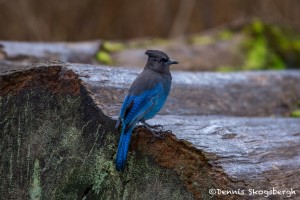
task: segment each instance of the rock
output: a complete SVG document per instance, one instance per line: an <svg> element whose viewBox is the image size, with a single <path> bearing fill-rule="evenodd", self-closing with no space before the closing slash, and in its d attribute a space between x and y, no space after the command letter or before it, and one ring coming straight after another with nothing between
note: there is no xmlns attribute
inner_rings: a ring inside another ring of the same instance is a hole
<svg viewBox="0 0 300 200"><path fill-rule="evenodd" d="M298 192L300 188L299 176L300 172L300 119L283 117L300 97L300 71L229 73L231 74L173 72L174 82L170 98L161 113L148 123L163 125L165 129L170 129L172 133L166 132L166 139L152 142L153 136L141 126L136 129L131 143L127 166L124 172L117 172L114 167L114 159L119 132L113 128L118 111L125 93L139 70L63 63L48 63L24 67L16 67L9 70L0 67L0 149L0 190L4 199L176 199L264 199L263 195L252 195L248 193L248 189L271 190L274 186L277 190L292 189ZM224 191L245 191L237 194L212 196L208 191L215 188ZM286 195L274 195L274 198L286 198ZM291 194L291 199L296 199L298 194Z"/></svg>

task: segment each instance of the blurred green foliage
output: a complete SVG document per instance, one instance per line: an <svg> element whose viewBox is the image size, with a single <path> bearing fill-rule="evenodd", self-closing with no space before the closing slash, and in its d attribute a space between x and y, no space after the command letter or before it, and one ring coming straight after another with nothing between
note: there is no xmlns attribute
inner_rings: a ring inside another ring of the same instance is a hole
<svg viewBox="0 0 300 200"><path fill-rule="evenodd" d="M232 39L234 33L227 29L225 29L223 30L218 32L217 34L213 35L201 35L197 34L190 37L188 40L189 43L195 45L204 45L202 46L213 44L220 41L224 41Z"/></svg>
<svg viewBox="0 0 300 200"><path fill-rule="evenodd" d="M124 44L120 42L116 42L104 41L101 46L99 50L96 55L96 58L99 63L110 65L114 63L113 62L111 55L110 55L111 53L120 51L126 48Z"/></svg>
<svg viewBox="0 0 300 200"><path fill-rule="evenodd" d="M194 35L196 36L192 36L189 40L191 41L188 41L192 44L197 45L209 45L215 43L215 39L213 37L204 35L205 36L201 35Z"/></svg>
<svg viewBox="0 0 300 200"><path fill-rule="evenodd" d="M229 31L231 30L226 29L221 31L220 31L217 36L219 39L224 41L232 39L233 35L233 32Z"/></svg>
<svg viewBox="0 0 300 200"><path fill-rule="evenodd" d="M242 68L244 70L264 70L266 69L279 70L287 68L300 68L300 35L290 30L278 27L274 25L266 24L261 21L257 19L243 29L248 39L243 43L243 47L246 51L246 57L244 65Z"/></svg>
<svg viewBox="0 0 300 200"><path fill-rule="evenodd" d="M223 66L218 67L217 71L220 72L230 72L237 71L237 69L231 66L227 65L223 65Z"/></svg>
<svg viewBox="0 0 300 200"><path fill-rule="evenodd" d="M300 99L297 103L297 105L296 109L291 112L290 115L292 117L300 118Z"/></svg>
<svg viewBox="0 0 300 200"><path fill-rule="evenodd" d="M286 68L286 67L281 57L276 53L276 49L273 49L269 43L271 42L268 36L268 26L264 24L259 20L255 20L255 21L244 29L248 37L248 39L244 42L244 46L247 52L246 57L245 63L243 67L244 70L250 70L271 69L282 69Z"/></svg>
<svg viewBox="0 0 300 200"><path fill-rule="evenodd" d="M102 49L108 52L115 52L120 51L124 49L125 49L125 45L123 43L119 42L113 42L105 41L104 43L103 41L102 48Z"/></svg>
<svg viewBox="0 0 300 200"><path fill-rule="evenodd" d="M113 64L112 58L111 57L109 53L103 50L101 50L96 54L96 58L99 63L106 64L108 65Z"/></svg>
<svg viewBox="0 0 300 200"><path fill-rule="evenodd" d="M300 68L300 34L287 28L280 27L276 25L267 24L257 19L250 23L236 29L225 28L215 32L194 35L187 37L186 42L190 45L199 45L205 47L211 45L216 45L220 42L227 41L237 38L236 36L242 36L243 40L237 47L238 54L240 61L239 60L235 66L226 65L218 67L217 71L226 72L245 70L280 70L288 68ZM100 63L110 65L114 64L112 57L114 53L128 49L153 47L158 48L161 46L168 46L171 40L168 40L156 38L141 39L121 42L104 41L101 46L96 56L97 61Z"/></svg>
<svg viewBox="0 0 300 200"><path fill-rule="evenodd" d="M299 109L292 111L290 115L292 117L294 117L299 118L300 116L300 109Z"/></svg>
<svg viewBox="0 0 300 200"><path fill-rule="evenodd" d="M293 31L289 29L280 27L276 25L273 25L264 23L260 20L256 19L251 23L245 26L241 29L235 33L224 30L225 32L218 34L223 38L228 38L228 36L230 40L230 35L235 34L242 33L246 38L241 45L241 49L245 55L245 59L244 63L241 67L227 66L220 66L217 71L224 72L228 72L240 70L280 70L288 68L300 68L300 34Z"/></svg>

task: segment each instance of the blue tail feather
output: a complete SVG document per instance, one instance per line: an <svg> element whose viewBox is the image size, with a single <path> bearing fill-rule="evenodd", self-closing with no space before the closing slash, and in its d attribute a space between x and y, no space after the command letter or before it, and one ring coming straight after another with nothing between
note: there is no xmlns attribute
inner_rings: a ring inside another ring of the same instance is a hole
<svg viewBox="0 0 300 200"><path fill-rule="evenodd" d="M124 169L126 162L129 145L133 128L129 128L125 133L125 127L122 127L122 130L121 135L119 141L117 153L116 158L116 168L117 170L121 170Z"/></svg>

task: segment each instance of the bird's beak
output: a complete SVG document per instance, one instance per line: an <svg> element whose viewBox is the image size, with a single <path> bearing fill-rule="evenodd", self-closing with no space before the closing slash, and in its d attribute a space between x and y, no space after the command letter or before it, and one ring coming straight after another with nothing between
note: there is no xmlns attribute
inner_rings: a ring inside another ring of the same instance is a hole
<svg viewBox="0 0 300 200"><path fill-rule="evenodd" d="M177 64L180 63L174 60L169 59L168 64L170 65L175 64Z"/></svg>

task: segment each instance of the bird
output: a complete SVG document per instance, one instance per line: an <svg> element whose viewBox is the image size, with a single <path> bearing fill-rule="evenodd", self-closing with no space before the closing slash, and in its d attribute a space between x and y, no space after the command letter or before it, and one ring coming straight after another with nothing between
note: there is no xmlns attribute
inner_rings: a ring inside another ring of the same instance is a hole
<svg viewBox="0 0 300 200"><path fill-rule="evenodd" d="M119 115L116 125L116 129L121 126L121 133L116 154L116 158L115 162L117 171L121 171L125 168L129 145L133 129L140 122L156 136L161 135L153 130L154 127L147 123L146 120L153 118L161 109L165 103L169 94L171 87L172 77L170 71L170 65L174 64L178 64L178 62L170 59L168 55L164 52L159 50L148 50L144 53L148 56L148 60L143 70L136 78L133 82L124 99Z"/></svg>

